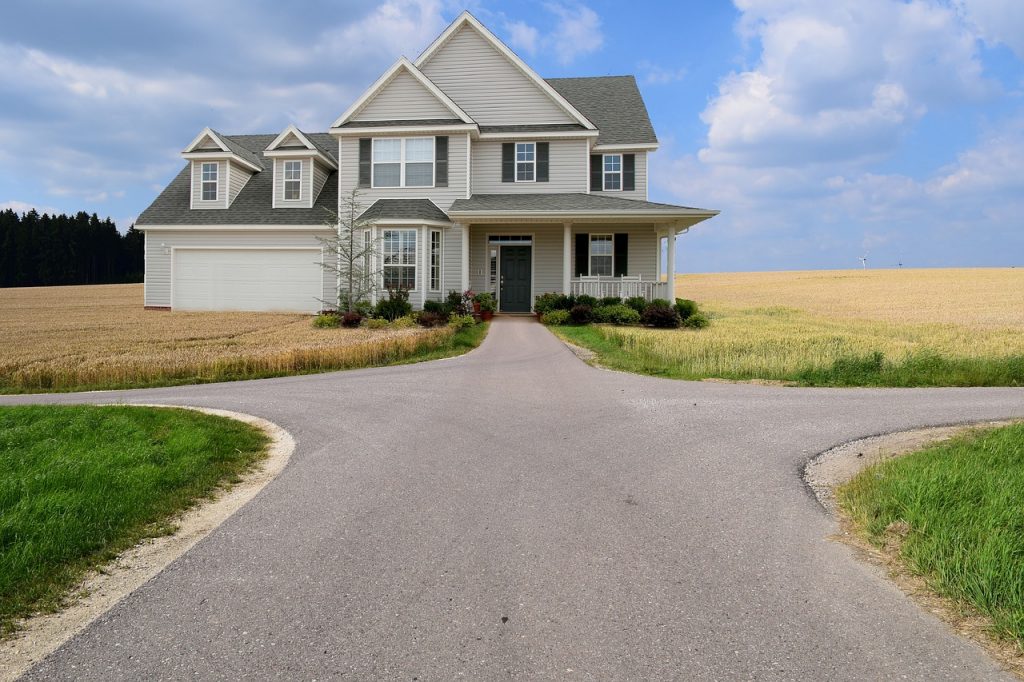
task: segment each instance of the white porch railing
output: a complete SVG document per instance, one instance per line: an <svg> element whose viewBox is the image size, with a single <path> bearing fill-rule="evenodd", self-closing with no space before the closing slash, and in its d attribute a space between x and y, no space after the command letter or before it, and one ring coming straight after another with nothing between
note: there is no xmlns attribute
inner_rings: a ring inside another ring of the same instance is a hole
<svg viewBox="0 0 1024 682"><path fill-rule="evenodd" d="M649 301L657 298L670 299L668 282L644 281L638 278L620 277L606 277L594 278L584 277L571 280L571 294L576 295L588 295L596 298L613 297L627 298L634 297L642 297Z"/></svg>

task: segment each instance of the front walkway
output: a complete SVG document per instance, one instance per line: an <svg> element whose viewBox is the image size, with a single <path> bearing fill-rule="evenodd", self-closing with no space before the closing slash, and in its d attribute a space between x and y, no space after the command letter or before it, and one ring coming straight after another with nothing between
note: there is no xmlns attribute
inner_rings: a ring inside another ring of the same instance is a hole
<svg viewBox="0 0 1024 682"><path fill-rule="evenodd" d="M293 433L299 444L286 471L213 534L32 671L33 679L254 678L453 679L535 678L664 679L1001 679L1002 673L977 647L956 637L827 536L836 529L799 479L802 464L821 449L866 435L925 425L1024 416L1024 389L801 389L671 381L590 369L530 318L501 317L480 349L463 357L424 364L258 381L113 393L4 397L0 402L161 402L226 408L268 418Z"/></svg>

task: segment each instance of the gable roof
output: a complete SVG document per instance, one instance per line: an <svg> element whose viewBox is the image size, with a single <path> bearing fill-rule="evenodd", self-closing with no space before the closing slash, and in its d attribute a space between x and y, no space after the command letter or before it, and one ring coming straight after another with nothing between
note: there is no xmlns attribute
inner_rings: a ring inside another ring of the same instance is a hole
<svg viewBox="0 0 1024 682"><path fill-rule="evenodd" d="M337 172L330 172L312 208L273 208L273 173L259 172L253 175L227 209L190 209L191 172L187 164L136 221L138 227L157 225L181 226L194 225L305 225L319 227L332 218L337 209ZM273 134L262 135L218 136L226 145L244 151L257 161L261 168L269 169L272 161L262 153L277 136ZM330 146L335 140L326 133L305 134L315 146Z"/></svg>
<svg viewBox="0 0 1024 682"><path fill-rule="evenodd" d="M421 68L462 28L468 26L474 30L532 82L557 105L578 123L588 129L595 129L595 125L569 101L541 77L468 11L463 11L415 61L416 67Z"/></svg>
<svg viewBox="0 0 1024 682"><path fill-rule="evenodd" d="M294 137L302 146L311 151L316 152L328 166L336 169L338 168L336 156L324 145L319 144L311 137L300 131L295 125L291 124L278 135L263 152L272 152L282 149L283 143L291 137Z"/></svg>
<svg viewBox="0 0 1024 682"><path fill-rule="evenodd" d="M228 138L207 127L202 130L185 149L182 153L187 159L192 154L225 154L233 157L254 172L260 171L263 167L257 154L239 145ZM208 139L219 147L219 151L206 148L199 148L200 143Z"/></svg>
<svg viewBox="0 0 1024 682"><path fill-rule="evenodd" d="M474 123L473 119L421 72L418 67L403 56L397 61L346 110L333 124L331 128L338 128L350 120L387 86L398 73L403 72L408 73L436 98L457 119L465 123Z"/></svg>
<svg viewBox="0 0 1024 682"><path fill-rule="evenodd" d="M598 145L654 144L658 142L645 105L633 75L614 76L547 79L548 83L581 110L599 129L600 135L597 141Z"/></svg>

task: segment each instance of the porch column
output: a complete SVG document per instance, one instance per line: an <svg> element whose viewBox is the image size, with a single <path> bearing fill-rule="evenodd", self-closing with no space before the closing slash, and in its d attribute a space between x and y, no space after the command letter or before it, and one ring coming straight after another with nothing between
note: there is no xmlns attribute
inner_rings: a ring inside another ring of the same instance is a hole
<svg viewBox="0 0 1024 682"><path fill-rule="evenodd" d="M567 295L571 295L571 230L572 224L567 222L563 226L564 230L563 237L563 294Z"/></svg>
<svg viewBox="0 0 1024 682"><path fill-rule="evenodd" d="M460 267L461 281L460 285L462 293L470 289L469 265L470 261L469 256L469 224L463 224L459 226L461 230L461 269Z"/></svg>
<svg viewBox="0 0 1024 682"><path fill-rule="evenodd" d="M669 231L668 235L667 258L667 292L670 303L674 302L675 298L675 263L676 231L674 225Z"/></svg>

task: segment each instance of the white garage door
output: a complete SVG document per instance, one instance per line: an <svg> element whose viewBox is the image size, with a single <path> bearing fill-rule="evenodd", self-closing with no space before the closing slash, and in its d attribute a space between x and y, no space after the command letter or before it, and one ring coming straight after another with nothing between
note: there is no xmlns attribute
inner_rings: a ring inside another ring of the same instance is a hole
<svg viewBox="0 0 1024 682"><path fill-rule="evenodd" d="M321 259L320 249L174 249L172 308L179 310L273 311L315 312L323 307L318 298L322 296L322 267L316 263Z"/></svg>

